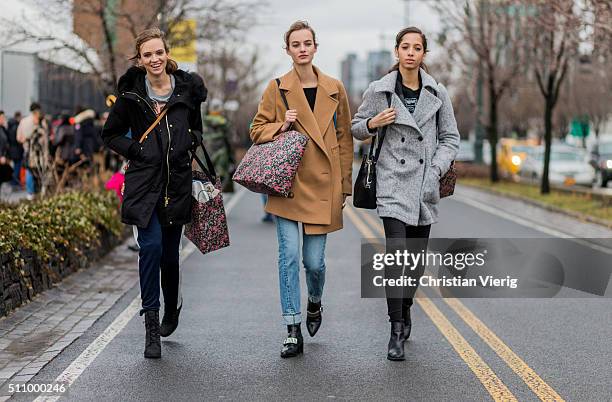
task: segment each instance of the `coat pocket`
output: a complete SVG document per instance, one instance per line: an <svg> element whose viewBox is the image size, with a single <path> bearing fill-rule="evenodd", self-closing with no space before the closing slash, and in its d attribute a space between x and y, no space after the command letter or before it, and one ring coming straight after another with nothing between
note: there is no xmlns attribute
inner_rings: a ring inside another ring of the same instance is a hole
<svg viewBox="0 0 612 402"><path fill-rule="evenodd" d="M434 169L429 169L424 181L423 186L423 201L430 204L436 204L440 201L439 184L439 178Z"/></svg>

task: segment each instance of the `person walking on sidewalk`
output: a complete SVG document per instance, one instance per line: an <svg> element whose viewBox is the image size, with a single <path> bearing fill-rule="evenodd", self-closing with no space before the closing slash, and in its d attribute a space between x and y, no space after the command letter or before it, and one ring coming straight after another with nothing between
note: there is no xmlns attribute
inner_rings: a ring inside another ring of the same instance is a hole
<svg viewBox="0 0 612 402"><path fill-rule="evenodd" d="M325 279L325 249L327 233L342 229L342 210L346 197L351 194L352 150L352 137L350 133L350 112L346 91L340 81L326 75L311 63L318 47L314 31L304 20L293 23L285 35L286 52L293 60L293 68L278 80L271 80L265 90L251 127L250 136L254 143L259 144L272 141L279 135L292 127L309 137L301 163L297 171L289 198L269 196L265 210L275 216L279 251L278 259L280 294L283 323L287 325L288 334L281 351L281 358L293 357L303 352L303 338L301 332L301 317L299 271L299 222L303 234L302 257L304 265L308 290L308 301L306 326L311 337L316 334L322 322L322 312L321 301ZM281 92L286 95L289 111L282 99Z"/></svg>
<svg viewBox="0 0 612 402"><path fill-rule="evenodd" d="M26 166L26 183L27 199L32 200L36 192L40 190L44 190L49 177L50 158L49 155L49 127L42 111L41 105L34 101L30 107L31 114L20 120L16 133L17 142L23 144L24 152L24 163Z"/></svg>
<svg viewBox="0 0 612 402"><path fill-rule="evenodd" d="M444 86L437 83L427 70L423 62L428 49L426 37L421 30L415 27L402 29L396 36L395 53L398 62L387 75L370 84L363 97L363 101L352 121L352 133L354 137L363 140L375 136L381 127L388 126L379 157L376 171L377 211L384 224L387 253L394 253L399 249L407 249L411 252L426 251L431 225L438 220L439 180L448 170L457 152L460 139L450 98ZM391 335L388 346L388 360L404 360L404 344L410 334L412 325L410 311L416 287L407 287L396 289L386 288L388 313L391 324ZM400 278L402 267L387 267L384 274L388 278ZM403 273L418 279L422 275L424 267L420 266L416 270Z"/></svg>
<svg viewBox="0 0 612 402"><path fill-rule="evenodd" d="M169 48L162 31L156 28L143 31L136 37L134 65L119 79L117 99L110 112L102 132L104 144L128 160L129 166L125 174L124 197L121 210L122 222L137 226L137 239L139 246L139 269L142 304L141 314L145 316L146 335L144 356L148 358L161 358L161 347L160 336L169 336L177 327L182 304L180 288L179 249L183 225L190 222L192 200L191 196L192 178L190 153L200 144L202 132L201 103L206 100L207 91L201 78L196 74L182 71L170 57ZM160 269L165 311L161 325L159 321L160 297ZM125 135L131 130L131 138Z"/></svg>
<svg viewBox="0 0 612 402"><path fill-rule="evenodd" d="M21 117L21 111L15 111L13 118L9 119L7 128L8 132L9 150L9 157L13 162L13 177L11 183L14 191L19 191L22 187L20 177L21 170L24 151L23 146L17 139L17 130Z"/></svg>

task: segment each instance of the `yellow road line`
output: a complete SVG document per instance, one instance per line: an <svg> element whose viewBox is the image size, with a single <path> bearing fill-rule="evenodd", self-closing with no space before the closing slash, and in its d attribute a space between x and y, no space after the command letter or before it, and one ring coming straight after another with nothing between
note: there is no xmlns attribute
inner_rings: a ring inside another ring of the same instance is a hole
<svg viewBox="0 0 612 402"><path fill-rule="evenodd" d="M445 337L459 355L474 373L495 401L517 401L517 399L489 366L484 361L466 340L429 298L420 293L415 299L420 306L426 313L439 330Z"/></svg>
<svg viewBox="0 0 612 402"><path fill-rule="evenodd" d="M496 401L518 401L508 388L482 359L459 332L433 303L430 299L420 293L417 302L467 365L477 377L491 396ZM365 238L374 238L373 233L358 216L351 206L345 209L349 218L355 225Z"/></svg>
<svg viewBox="0 0 612 402"><path fill-rule="evenodd" d="M492 331L477 317L459 300L454 298L444 298L444 301L476 332L506 363L527 385L542 401L563 401L565 400L516 354Z"/></svg>
<svg viewBox="0 0 612 402"><path fill-rule="evenodd" d="M484 340L495 352L526 384L542 401L564 401L564 399L515 353L491 330L470 310L457 298L444 298L444 300L482 340ZM384 230L381 224L364 211L360 211L360 216L364 216L381 237L384 236Z"/></svg>

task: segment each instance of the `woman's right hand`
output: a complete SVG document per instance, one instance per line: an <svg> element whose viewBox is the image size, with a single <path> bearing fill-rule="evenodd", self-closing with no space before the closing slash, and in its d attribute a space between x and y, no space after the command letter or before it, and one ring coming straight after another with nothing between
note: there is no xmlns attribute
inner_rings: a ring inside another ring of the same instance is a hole
<svg viewBox="0 0 612 402"><path fill-rule="evenodd" d="M284 132L288 130L291 125L292 124L296 122L297 118L297 110L293 109L289 109L285 114L285 121L282 127L281 128L281 132Z"/></svg>
<svg viewBox="0 0 612 402"><path fill-rule="evenodd" d="M394 122L396 117L396 112L394 108L387 108L369 120L368 125L368 129L373 130L377 128L385 126L390 124Z"/></svg>

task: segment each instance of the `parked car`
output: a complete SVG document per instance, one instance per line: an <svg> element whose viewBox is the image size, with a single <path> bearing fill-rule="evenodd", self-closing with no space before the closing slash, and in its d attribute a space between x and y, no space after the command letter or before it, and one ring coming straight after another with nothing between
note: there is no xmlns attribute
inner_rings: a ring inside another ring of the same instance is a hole
<svg viewBox="0 0 612 402"><path fill-rule="evenodd" d="M549 179L550 183L569 185L577 184L591 186L595 179L595 171L592 166L588 163L588 158L586 152L582 149L564 145L553 145L551 149L549 171ZM544 147L540 146L528 152L520 172L520 176L537 180L541 179L543 170L544 160Z"/></svg>
<svg viewBox="0 0 612 402"><path fill-rule="evenodd" d="M475 155L474 142L467 140L461 140L458 152L455 159L456 161L461 162L471 163L475 161Z"/></svg>
<svg viewBox="0 0 612 402"><path fill-rule="evenodd" d="M595 148L591 155L590 165L595 169L596 173L595 185L606 188L608 182L612 177L612 142L604 142L599 144L599 146Z"/></svg>

